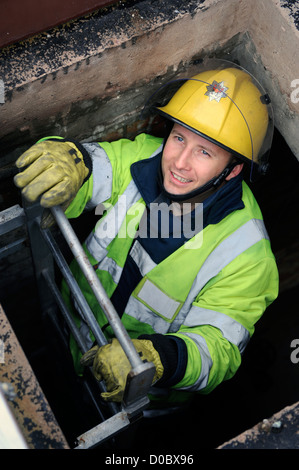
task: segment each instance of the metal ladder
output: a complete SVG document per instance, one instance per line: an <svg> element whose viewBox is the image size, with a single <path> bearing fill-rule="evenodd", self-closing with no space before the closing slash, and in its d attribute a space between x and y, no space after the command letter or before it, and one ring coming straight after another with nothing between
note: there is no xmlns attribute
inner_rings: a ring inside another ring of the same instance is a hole
<svg viewBox="0 0 299 470"><path fill-rule="evenodd" d="M77 443L75 449L87 449L97 446L129 427L131 423L142 416L149 403L148 394L155 371L154 365L150 363L143 363L111 302L103 288L78 239L71 225L60 207L57 206L51 209L52 215L56 221L61 233L80 267L107 319L116 337L119 341L132 367L128 375L126 388L122 404L110 402L108 406L111 416L107 419L102 415L104 421L77 437ZM54 270L54 260L70 290L75 298L83 318L92 332L98 345L103 346L107 341L73 275L51 231L47 229L41 229L40 224L42 209L39 204L29 205L23 200L24 209L20 209L16 212L23 222L25 216L35 270L36 279L42 308L50 309L54 298L63 318L82 353L88 350L85 340L77 326L62 297L60 290L56 284ZM106 390L104 382L96 382L100 393Z"/></svg>

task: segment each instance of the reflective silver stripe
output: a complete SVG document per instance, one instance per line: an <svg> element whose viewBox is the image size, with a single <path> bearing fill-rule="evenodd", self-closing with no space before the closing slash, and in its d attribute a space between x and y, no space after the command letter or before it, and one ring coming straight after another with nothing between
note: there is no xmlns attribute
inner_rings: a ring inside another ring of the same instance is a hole
<svg viewBox="0 0 299 470"><path fill-rule="evenodd" d="M199 377L193 385L184 387L178 388L178 390L186 390L192 392L198 391L203 389L207 386L210 372L213 362L207 345L205 339L201 336L191 333L185 333L187 332L181 334L193 340L197 347L199 351L201 359L201 371Z"/></svg>
<svg viewBox="0 0 299 470"><path fill-rule="evenodd" d="M248 330L242 325L238 322L227 315L220 312L210 310L201 308L193 305L184 322L184 325L188 327L195 327L201 325L210 325L220 329L224 338L238 347L242 354L250 338Z"/></svg>
<svg viewBox="0 0 299 470"><path fill-rule="evenodd" d="M251 219L246 223L235 231L216 247L207 258L202 266L198 275L200 286L199 292L206 283L237 257L255 244L263 239L267 239L268 237L263 221L255 219Z"/></svg>
<svg viewBox="0 0 299 470"><path fill-rule="evenodd" d="M268 239L268 235L264 225L263 221L256 219L252 219L240 227L222 242L212 251L203 264L195 279L185 302L179 313L172 324L170 331L173 332L177 331L181 325L185 323L185 318L188 315L194 301L199 293L209 280L218 275L223 268L224 268L236 258L252 246L263 239Z"/></svg>
<svg viewBox="0 0 299 470"><path fill-rule="evenodd" d="M152 158L159 154L162 150L163 148L163 144L161 144L153 153L149 158Z"/></svg>
<svg viewBox="0 0 299 470"><path fill-rule="evenodd" d="M158 315L154 314L152 310L147 306L137 299L132 296L131 295L126 308L126 313L140 322L148 324L152 327L155 332L162 334L167 334L170 324L170 323L166 321Z"/></svg>
<svg viewBox="0 0 299 470"><path fill-rule="evenodd" d="M124 221L129 208L141 198L141 196L133 180L132 180L124 192L119 198L115 205L111 207L107 214L99 221L94 231L89 236L86 241L87 248L92 256L99 262L108 254L107 248L110 243L116 236L119 232L120 228Z"/></svg>
<svg viewBox="0 0 299 470"><path fill-rule="evenodd" d="M84 339L86 346L89 349L93 347L94 341L91 339L90 334L90 329L89 327L81 317L80 319L81 323L79 328L80 332L80 333Z"/></svg>
<svg viewBox="0 0 299 470"><path fill-rule="evenodd" d="M105 257L101 262L97 263L97 269L109 272L114 282L114 283L118 284L119 281L123 270L123 268L118 265L113 258Z"/></svg>
<svg viewBox="0 0 299 470"><path fill-rule="evenodd" d="M98 143L83 143L84 148L87 150L92 160L92 164L93 190L92 199L87 203L86 208L88 211L100 203L107 200L111 197L112 189L112 168L111 163L108 156L104 150Z"/></svg>
<svg viewBox="0 0 299 470"><path fill-rule="evenodd" d="M141 273L143 277L151 270L156 266L156 264L142 246L139 242L140 241L136 240L133 245L130 254L133 259L138 267L140 272Z"/></svg>
<svg viewBox="0 0 299 470"><path fill-rule="evenodd" d="M141 302L131 297L126 310L127 313L142 322L147 323L152 326L154 330L162 333L171 332L177 332L182 325L189 321L195 327L197 323L191 311L194 307L192 305L197 296L203 287L210 279L218 274L222 269L236 258L236 257L259 241L268 237L262 221L253 219L246 223L232 234L219 245L215 249L207 258L194 281L185 303L176 317L170 325L167 319L171 317L164 314L161 308L155 310L164 316L165 320L152 312L150 308L146 306ZM239 345L241 352L248 340L249 334L247 330L228 316L218 312L213 312L213 326L218 327L221 331L225 331L225 337L232 340L233 344ZM149 289L150 285L148 283L146 297L148 306L151 306L150 298L157 295L157 286L155 286L155 293ZM234 327L231 333L228 331L229 327L229 323ZM167 301L176 302L174 299L167 298ZM175 304L173 304L173 308L169 311L173 313ZM167 295L162 292L163 296ZM204 324L204 320L203 322L198 324Z"/></svg>
<svg viewBox="0 0 299 470"><path fill-rule="evenodd" d="M87 248L92 256L99 262L107 255L107 248L110 243L116 236L119 232L121 226L125 220L128 209L141 199L141 195L133 180L131 180L123 194L119 196L119 198L115 205L110 207L107 214L100 220L95 229L89 236L86 241ZM112 185L112 170L111 163L105 151L96 143L85 143L84 146L88 151L93 161L93 174L98 174L94 180L93 195L91 200L86 207L87 209L100 204L110 198ZM153 157L161 151L162 145L149 157Z"/></svg>
<svg viewBox="0 0 299 470"><path fill-rule="evenodd" d="M133 180L131 180L123 194L119 196L118 200L114 206L108 207L108 213L98 223L93 231L86 240L86 246L89 252L98 263L98 269L107 271L112 275L114 282L118 283L121 275L122 269L114 260L108 257L108 246L117 235L122 236L127 236L127 234L120 234L120 229L125 220L128 210L142 198ZM105 151L97 144L84 144L93 158L94 167L92 171L102 174L102 178L97 177L94 183L94 190L92 199L89 204L89 207L106 200L111 196L112 176L112 170L110 161ZM150 159L161 151L162 145L151 155ZM106 194L101 188L101 186L108 186L108 191L106 188Z"/></svg>
<svg viewBox="0 0 299 470"><path fill-rule="evenodd" d="M150 308L147 307L137 299L131 296L128 303L126 311L127 312L138 321L149 324L155 332L162 334L167 334L169 327L169 323L164 320L159 315L154 315ZM198 391L206 387L209 377L209 373L213 363L205 340L202 336L191 333L181 333L194 341L199 351L201 359L201 371L199 377L195 383L191 386L178 388L178 390Z"/></svg>
<svg viewBox="0 0 299 470"><path fill-rule="evenodd" d="M144 302L152 309L157 313L170 321L174 316L181 304L180 302L176 301L170 297L160 290L157 286L147 279L138 294L138 298Z"/></svg>

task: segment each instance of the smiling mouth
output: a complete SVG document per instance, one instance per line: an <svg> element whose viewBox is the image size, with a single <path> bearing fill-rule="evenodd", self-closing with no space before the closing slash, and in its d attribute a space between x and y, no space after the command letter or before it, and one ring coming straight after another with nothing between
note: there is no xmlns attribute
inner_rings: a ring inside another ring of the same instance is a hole
<svg viewBox="0 0 299 470"><path fill-rule="evenodd" d="M170 172L173 178L178 181L182 183L188 183L192 182L192 180L184 178L178 175L171 171L172 172Z"/></svg>

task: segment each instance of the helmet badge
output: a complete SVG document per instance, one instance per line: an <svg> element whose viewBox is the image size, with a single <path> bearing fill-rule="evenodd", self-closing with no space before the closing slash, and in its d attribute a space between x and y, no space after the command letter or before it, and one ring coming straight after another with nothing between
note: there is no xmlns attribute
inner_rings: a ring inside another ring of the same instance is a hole
<svg viewBox="0 0 299 470"><path fill-rule="evenodd" d="M224 98L228 95L225 94L228 89L229 88L224 86L224 82L218 82L214 80L212 84L207 86L207 92L204 94L209 97L209 101L215 100L218 102L222 99L220 98Z"/></svg>

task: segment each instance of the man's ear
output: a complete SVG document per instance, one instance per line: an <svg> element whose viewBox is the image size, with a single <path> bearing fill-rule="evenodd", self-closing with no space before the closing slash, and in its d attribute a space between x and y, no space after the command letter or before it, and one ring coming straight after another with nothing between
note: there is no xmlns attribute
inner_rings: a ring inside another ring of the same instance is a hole
<svg viewBox="0 0 299 470"><path fill-rule="evenodd" d="M228 181L235 177L239 175L243 168L244 164L242 163L237 165L232 169L232 170L229 175L224 179L227 181Z"/></svg>

